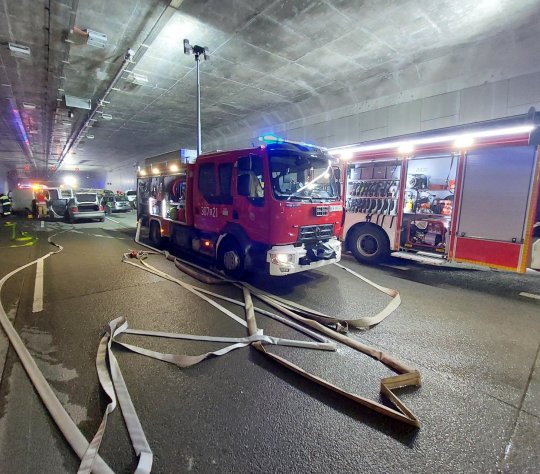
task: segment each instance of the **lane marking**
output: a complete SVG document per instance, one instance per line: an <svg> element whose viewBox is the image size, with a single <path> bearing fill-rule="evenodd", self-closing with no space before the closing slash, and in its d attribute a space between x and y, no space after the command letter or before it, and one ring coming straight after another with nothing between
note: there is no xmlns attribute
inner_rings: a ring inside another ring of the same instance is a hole
<svg viewBox="0 0 540 474"><path fill-rule="evenodd" d="M33 308L32 311L34 313L43 311L43 292L44 270L44 259L40 258L37 262L36 269L35 285L34 292Z"/></svg>
<svg viewBox="0 0 540 474"><path fill-rule="evenodd" d="M519 292L519 296L523 296L528 298L540 300L540 295L525 292L521 292L520 294Z"/></svg>
<svg viewBox="0 0 540 474"><path fill-rule="evenodd" d="M44 228L45 226L45 221L42 220L41 223L41 228Z"/></svg>
<svg viewBox="0 0 540 474"><path fill-rule="evenodd" d="M109 217L104 217L107 219L118 224L122 224L122 223L113 219Z"/></svg>

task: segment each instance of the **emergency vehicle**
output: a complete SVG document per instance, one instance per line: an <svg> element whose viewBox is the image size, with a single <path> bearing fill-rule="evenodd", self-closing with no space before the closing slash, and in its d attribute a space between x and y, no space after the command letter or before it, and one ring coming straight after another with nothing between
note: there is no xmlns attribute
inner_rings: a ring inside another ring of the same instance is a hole
<svg viewBox="0 0 540 474"><path fill-rule="evenodd" d="M343 208L340 192L340 171L336 160L323 149L307 144L285 141L273 136L266 136L259 139L264 143L257 147L199 155L194 164L175 166L176 171L166 171L153 164L148 177L145 169L138 174L137 199L138 220L149 229L149 239L157 247L165 237L177 247L211 257L230 275L238 277L246 270L265 269L268 274L277 276L288 275L337 262L341 257L341 244L338 238L342 226Z"/></svg>
<svg viewBox="0 0 540 474"><path fill-rule="evenodd" d="M533 244L535 228L540 225L538 137L539 129L530 118L528 122L522 120L503 120L467 127L459 127L386 140L331 149L330 153L343 159L346 178L343 191L346 214L341 237L347 249L362 263L378 262L393 252L403 257L431 262L461 262L524 273L531 264L531 255L535 252L533 268L540 267L540 240Z"/></svg>

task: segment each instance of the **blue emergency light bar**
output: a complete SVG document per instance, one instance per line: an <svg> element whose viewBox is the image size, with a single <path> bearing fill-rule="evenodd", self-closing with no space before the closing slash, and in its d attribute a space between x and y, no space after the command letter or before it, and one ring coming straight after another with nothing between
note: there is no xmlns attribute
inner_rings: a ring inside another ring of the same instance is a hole
<svg viewBox="0 0 540 474"><path fill-rule="evenodd" d="M258 137L259 141L269 144L280 143L288 143L307 147L311 147L319 149L324 149L321 147L313 144L302 142L298 142L290 140L284 139L273 134L266 134Z"/></svg>
<svg viewBox="0 0 540 474"><path fill-rule="evenodd" d="M283 143L286 141L285 140L272 134L266 134L258 137L259 141L267 143Z"/></svg>

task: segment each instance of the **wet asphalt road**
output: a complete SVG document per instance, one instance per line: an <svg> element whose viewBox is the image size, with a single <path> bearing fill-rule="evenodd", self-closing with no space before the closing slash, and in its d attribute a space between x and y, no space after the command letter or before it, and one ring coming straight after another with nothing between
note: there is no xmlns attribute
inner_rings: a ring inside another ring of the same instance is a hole
<svg viewBox="0 0 540 474"><path fill-rule="evenodd" d="M400 391L400 396L423 423L419 431L363 409L281 368L248 347L185 370L116 348L115 353L154 455L154 472L340 472L537 472L540 465L540 372L538 354L540 343L540 301L518 296L521 291L540 294L540 276L430 267L395 259L384 267L365 267L345 258L343 263L380 284L400 291L403 305L381 324L369 330L350 332L353 337L384 350L421 371L423 386ZM40 238L35 246L14 248L0 221L0 276L50 251L47 237L61 230L69 230L55 238L65 251L44 261L44 311L32 314L35 266L8 280L0 295L5 309L60 401L88 439L95 433L108 399L99 390L94 363L101 330L108 321L125 315L131 327L206 335L245 336L245 330L234 321L171 282L121 263L122 254L137 245L133 243L135 215L113 215L110 221L74 225L20 221L19 227ZM0 330L0 473L76 472L79 461L49 417L29 381L17 357ZM364 316L374 314L388 302L387 297L334 266L284 279L250 278L258 286L332 315ZM379 379L392 374L385 366L342 345L335 353L286 348L271 349L347 390L379 400ZM137 463L118 409L111 417L100 453L115 472L132 472ZM165 352L197 354L223 346L211 343L160 340L126 335L125 340ZM259 315L258 323L268 335L305 339L297 332ZM153 256L150 263L188 282L204 286L182 274L162 258ZM209 287L213 291L240 298L238 289Z"/></svg>

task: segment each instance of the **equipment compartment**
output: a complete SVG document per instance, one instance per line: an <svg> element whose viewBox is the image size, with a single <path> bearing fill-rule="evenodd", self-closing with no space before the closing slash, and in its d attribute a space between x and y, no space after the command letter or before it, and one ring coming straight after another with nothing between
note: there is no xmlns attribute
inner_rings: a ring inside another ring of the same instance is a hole
<svg viewBox="0 0 540 474"><path fill-rule="evenodd" d="M408 162L407 175L404 193L400 245L404 250L419 250L443 255L447 255L453 211L455 178L458 159L457 155L452 154L447 156L425 157L412 159Z"/></svg>

